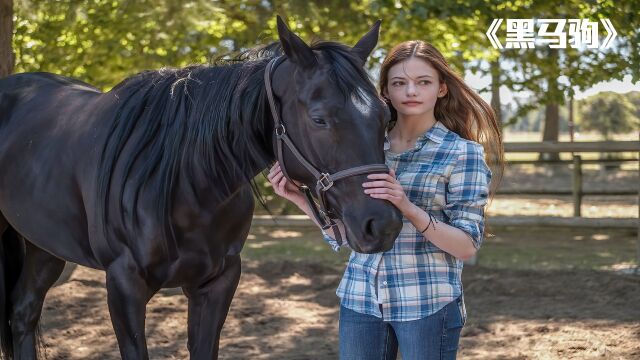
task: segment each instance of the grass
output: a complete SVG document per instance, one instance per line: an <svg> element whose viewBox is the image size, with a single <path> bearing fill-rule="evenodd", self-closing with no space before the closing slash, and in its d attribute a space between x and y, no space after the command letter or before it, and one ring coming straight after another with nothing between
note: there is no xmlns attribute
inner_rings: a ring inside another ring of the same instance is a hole
<svg viewBox="0 0 640 360"><path fill-rule="evenodd" d="M637 235L635 231L612 229L593 230L523 228L495 228L490 230L494 235L486 238L478 257L480 266L494 268L525 269L557 269L561 270L576 269L611 270L635 265ZM349 252L345 248L336 253L324 242L318 229L305 227L285 229L259 226L254 227L243 251L243 259L262 261L266 260L275 261L313 262L342 268L348 259Z"/></svg>
<svg viewBox="0 0 640 360"><path fill-rule="evenodd" d="M321 263L333 266L342 266L348 259L350 252L342 248L340 252L334 252L329 245L325 243L318 228L304 227L291 228L287 229L272 227L258 226L260 227L253 227L242 253L244 259L259 260L281 261L285 260L299 262L312 262Z"/></svg>
<svg viewBox="0 0 640 360"><path fill-rule="evenodd" d="M496 228L491 230L495 236L487 237L479 254L479 262L482 266L496 268L525 269L582 269L603 270L616 269L636 265L636 250L637 238L636 231L615 229L568 229L560 228L550 229L521 227L519 228Z"/></svg>

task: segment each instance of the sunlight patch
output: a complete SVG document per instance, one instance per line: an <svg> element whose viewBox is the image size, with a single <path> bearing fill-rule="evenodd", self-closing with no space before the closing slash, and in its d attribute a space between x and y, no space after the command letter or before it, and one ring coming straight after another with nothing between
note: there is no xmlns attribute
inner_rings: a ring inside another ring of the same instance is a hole
<svg viewBox="0 0 640 360"><path fill-rule="evenodd" d="M273 238L285 238L298 237L302 236L302 233L297 231L276 230L269 233L269 236Z"/></svg>

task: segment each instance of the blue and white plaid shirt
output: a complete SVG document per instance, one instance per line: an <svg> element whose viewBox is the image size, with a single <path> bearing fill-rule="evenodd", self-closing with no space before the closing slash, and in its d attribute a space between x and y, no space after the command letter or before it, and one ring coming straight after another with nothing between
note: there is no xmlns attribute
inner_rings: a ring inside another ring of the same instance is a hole
<svg viewBox="0 0 640 360"><path fill-rule="evenodd" d="M427 241L408 219L403 218L403 227L391 250L383 253L361 254L352 251L346 270L336 293L345 307L361 313L373 315L388 321L408 321L423 318L435 313L462 295L463 291L461 280L463 262ZM469 234L475 247L479 248L482 242L484 229L484 207L487 203L491 173L484 159L484 150L480 144L462 138L439 122L418 138L414 148L399 154L391 152L388 137L385 142L386 164L394 170L410 201L433 215L437 220L458 228ZM325 240L338 252L339 247L334 239L323 232ZM466 320L465 302L461 300L461 312Z"/></svg>

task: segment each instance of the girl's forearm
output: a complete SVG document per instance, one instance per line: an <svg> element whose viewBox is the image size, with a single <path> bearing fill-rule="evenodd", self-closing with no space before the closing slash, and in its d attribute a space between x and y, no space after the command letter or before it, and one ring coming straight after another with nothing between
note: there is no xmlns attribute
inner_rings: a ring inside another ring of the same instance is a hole
<svg viewBox="0 0 640 360"><path fill-rule="evenodd" d="M474 256L476 251L471 238L467 233L457 228L440 221L438 221L436 225L435 220L423 234L426 240L431 242L442 250L462 260L467 260ZM410 208L404 213L405 217L415 226L418 231L422 230L430 223L429 214L415 204L411 204Z"/></svg>

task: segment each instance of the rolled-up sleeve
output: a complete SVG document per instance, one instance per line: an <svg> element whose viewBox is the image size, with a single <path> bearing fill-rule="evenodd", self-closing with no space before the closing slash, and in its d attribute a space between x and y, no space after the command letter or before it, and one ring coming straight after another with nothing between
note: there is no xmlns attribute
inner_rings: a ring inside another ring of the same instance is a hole
<svg viewBox="0 0 640 360"><path fill-rule="evenodd" d="M448 219L449 224L467 233L471 238L475 248L479 249L482 243L484 230L484 209L488 200L491 171L484 160L484 151L482 145L474 142L464 142L459 156L452 171L448 182L446 194L446 202L443 210Z"/></svg>
<svg viewBox="0 0 640 360"><path fill-rule="evenodd" d="M336 239L332 238L326 231L322 230L321 230L323 237L324 240L335 252L339 252L342 247L344 247L350 250L351 250L351 248L346 240L346 234L341 234L343 235L343 239L342 244L339 244ZM334 221L341 223L339 219ZM345 228L344 224L342 224L342 227Z"/></svg>

